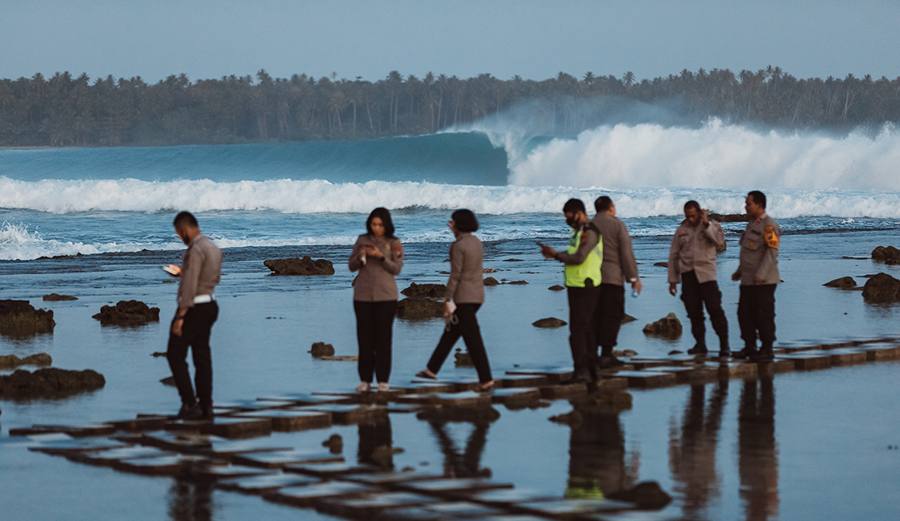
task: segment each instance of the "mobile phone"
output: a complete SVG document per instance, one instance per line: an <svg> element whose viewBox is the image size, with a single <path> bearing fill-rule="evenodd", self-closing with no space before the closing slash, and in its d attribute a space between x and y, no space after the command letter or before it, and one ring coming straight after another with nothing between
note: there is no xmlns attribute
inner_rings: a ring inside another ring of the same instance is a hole
<svg viewBox="0 0 900 521"><path fill-rule="evenodd" d="M162 270L174 277L178 277L180 275L181 269L179 266L173 265L162 266Z"/></svg>

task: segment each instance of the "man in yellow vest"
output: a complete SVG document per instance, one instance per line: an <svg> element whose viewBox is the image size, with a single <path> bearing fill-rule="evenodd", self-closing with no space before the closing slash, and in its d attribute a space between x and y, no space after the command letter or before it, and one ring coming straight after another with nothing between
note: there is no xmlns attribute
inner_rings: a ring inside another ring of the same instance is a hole
<svg viewBox="0 0 900 521"><path fill-rule="evenodd" d="M586 383L597 378L597 353L592 319L599 297L599 289L601 281L602 247L602 239L598 230L587 216L584 204L580 199L569 199L562 208L567 223L573 230L566 252L558 252L546 245L541 245L541 253L547 258L553 258L563 263L570 311L570 346L574 364L574 372L572 378L562 383Z"/></svg>

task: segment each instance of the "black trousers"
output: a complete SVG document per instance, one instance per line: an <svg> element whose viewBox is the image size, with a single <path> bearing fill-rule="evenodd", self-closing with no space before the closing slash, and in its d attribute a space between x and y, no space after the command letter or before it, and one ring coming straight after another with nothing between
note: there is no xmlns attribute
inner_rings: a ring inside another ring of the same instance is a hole
<svg viewBox="0 0 900 521"><path fill-rule="evenodd" d="M483 384L493 380L487 355L476 316L477 311L482 305L477 303L459 303L454 315L456 323L451 322L443 334L426 367L433 373L437 374L457 340L462 336L473 364L478 374L479 381Z"/></svg>
<svg viewBox="0 0 900 521"><path fill-rule="evenodd" d="M567 292L569 308L569 322L570 332L569 341L576 376L595 367L597 362L596 358L597 352L594 331L594 315L599 300L600 286L596 287L568 287Z"/></svg>
<svg viewBox="0 0 900 521"><path fill-rule="evenodd" d="M695 272L691 270L682 274L682 290L681 299L684 303L689 318L691 322L692 334L698 346L706 346L705 338L706 330L703 309L704 304L710 317L710 321L715 332L719 338L721 347L728 347L728 329L727 320L721 304L722 295L716 281L710 281L703 283L699 282Z"/></svg>
<svg viewBox="0 0 900 521"><path fill-rule="evenodd" d="M201 407L206 411L212 411L212 370L210 341L211 329L219 314L218 304L214 301L208 303L198 304L188 309L182 325L182 336L177 336L170 333L167 349L167 359L183 404L193 405L196 401L186 361L188 348L190 347L195 371L195 381L197 397Z"/></svg>
<svg viewBox="0 0 900 521"><path fill-rule="evenodd" d="M738 309L738 319L741 331L741 337L748 347L755 347L758 337L763 347L771 347L776 339L775 334L775 296L776 284L767 285L741 285Z"/></svg>
<svg viewBox="0 0 900 521"><path fill-rule="evenodd" d="M601 283L599 293L598 303L594 315L594 331L596 345L601 346L603 350L602 355L607 356L611 355L613 347L617 345L617 339L621 325L625 315L625 286Z"/></svg>
<svg viewBox="0 0 900 521"><path fill-rule="evenodd" d="M378 382L388 383L390 377L392 360L392 327L397 308L398 301L389 301L371 302L353 301L356 316L358 347L359 345L358 372L360 381L371 383L373 378L373 371Z"/></svg>

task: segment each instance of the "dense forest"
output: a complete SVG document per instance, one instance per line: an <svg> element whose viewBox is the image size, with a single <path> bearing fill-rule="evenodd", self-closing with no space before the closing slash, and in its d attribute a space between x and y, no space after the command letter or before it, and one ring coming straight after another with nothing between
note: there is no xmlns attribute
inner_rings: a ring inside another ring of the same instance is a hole
<svg viewBox="0 0 900 521"><path fill-rule="evenodd" d="M139 77L129 79L74 77L67 72L51 76L0 80L0 146L94 146L208 144L333 139L355 139L397 135L417 135L471 122L526 105L534 108L529 117L544 132L560 135L574 134L597 124L622 107L664 107L683 122L699 123L713 116L732 123L755 124L787 129L848 129L862 127L876 131L886 123L900 121L900 79L860 77L797 79L776 66L757 71L701 70L638 81L630 71L621 77L586 74L580 79L562 72L555 78L539 81L521 79L500 80L487 73L467 79L429 73L422 78L393 71L384 79L376 82L296 75L288 79L273 78L263 70L252 76L190 81L183 73L149 85Z"/></svg>

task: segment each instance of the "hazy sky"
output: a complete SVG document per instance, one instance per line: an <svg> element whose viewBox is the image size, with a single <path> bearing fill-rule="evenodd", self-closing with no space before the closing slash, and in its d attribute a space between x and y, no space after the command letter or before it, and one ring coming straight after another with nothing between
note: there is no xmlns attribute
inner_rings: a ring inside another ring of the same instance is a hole
<svg viewBox="0 0 900 521"><path fill-rule="evenodd" d="M140 77L153 83L171 74L186 73L191 80L251 74L265 68L275 78L302 72L319 77L336 73L338 78L379 80L393 70L422 77L428 72L466 77L488 72L498 78L546 79L564 71L580 78L586 73L620 76L630 70L640 79L679 73L683 69L718 68L758 70L772 64L797 77L864 76L900 78L900 1L894 0L781 0L653 0L589 1L545 0L461 1L447 0L323 1L279 0L0 0L0 79L68 71L91 76Z"/></svg>

